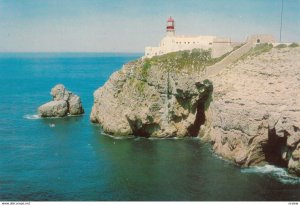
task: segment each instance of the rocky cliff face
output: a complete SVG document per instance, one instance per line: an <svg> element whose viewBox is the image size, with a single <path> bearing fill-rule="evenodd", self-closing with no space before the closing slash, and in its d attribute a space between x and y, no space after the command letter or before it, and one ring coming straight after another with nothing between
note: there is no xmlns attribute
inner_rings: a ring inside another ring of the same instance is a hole
<svg viewBox="0 0 300 205"><path fill-rule="evenodd" d="M94 104L90 118L92 122L96 122L101 124L105 132L113 134L128 135L135 135L149 137L176 137L197 136L201 125L205 123L204 108L206 100L210 95L212 86L209 81L201 81L196 77L194 72L190 72L189 68L180 67L180 71L176 70L178 64L183 62L181 58L190 58L189 53L182 53L178 56L169 57L174 61L168 62L168 58L164 59L140 60L127 64L119 71L115 72L104 86L94 92Z"/></svg>
<svg viewBox="0 0 300 205"><path fill-rule="evenodd" d="M90 118L92 122L100 123L105 131L112 134L129 135L136 135L150 137L175 137L198 136L212 142L214 151L221 156L242 166L249 166L269 163L287 167L293 173L300 174L300 65L300 48L286 48L280 49L267 47L252 55L246 55L236 62L225 68L218 73L208 76L203 73L205 67L215 62L205 55L181 54L181 56L169 56L148 60L140 60L127 64L119 71L113 74L107 83L94 93L94 104Z"/></svg>
<svg viewBox="0 0 300 205"><path fill-rule="evenodd" d="M288 48L280 49L274 48L269 51L255 56L249 56L231 65L215 76L208 77L213 83L214 87L213 100L210 107L210 116L206 118L210 120L210 127L207 127L208 139L212 141L215 152L227 159L231 160L240 165L247 166L269 163L289 168L290 171L295 173L300 174L300 79L300 48Z"/></svg>

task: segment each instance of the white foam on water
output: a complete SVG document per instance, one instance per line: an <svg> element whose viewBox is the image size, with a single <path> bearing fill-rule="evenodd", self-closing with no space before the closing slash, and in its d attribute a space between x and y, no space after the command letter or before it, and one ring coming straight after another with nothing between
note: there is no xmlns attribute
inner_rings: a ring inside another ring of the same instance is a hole
<svg viewBox="0 0 300 205"><path fill-rule="evenodd" d="M31 114L27 114L22 117L30 120L43 119L53 119L66 118L64 117L47 117L43 118L36 114L30 115ZM68 117L73 117L76 115L71 115L73 116L65 116Z"/></svg>
<svg viewBox="0 0 300 205"><path fill-rule="evenodd" d="M133 140L135 141L139 141L143 139L139 137L138 137L137 137Z"/></svg>
<svg viewBox="0 0 300 205"><path fill-rule="evenodd" d="M55 125L54 123L50 123L52 124L48 124L50 125L48 126L52 128L56 126Z"/></svg>
<svg viewBox="0 0 300 205"><path fill-rule="evenodd" d="M146 139L153 140L186 140L189 138L179 137L150 137Z"/></svg>
<svg viewBox="0 0 300 205"><path fill-rule="evenodd" d="M241 172L244 173L257 173L268 174L274 177L281 182L285 184L300 184L300 177L294 176L290 174L289 174L287 170L283 168L277 167L273 165L266 165L264 166L254 166L256 167L245 168L241 169Z"/></svg>
<svg viewBox="0 0 300 205"><path fill-rule="evenodd" d="M101 134L112 138L114 139L118 139L123 140L121 139L126 139L135 138L132 136L117 136L111 135L102 131Z"/></svg>
<svg viewBox="0 0 300 205"><path fill-rule="evenodd" d="M41 119L41 117L39 115L35 114L32 115L28 114L26 115L24 115L23 118L31 120L34 120Z"/></svg>
<svg viewBox="0 0 300 205"><path fill-rule="evenodd" d="M85 113L81 114L73 115L71 114L67 114L67 117L79 117L85 115Z"/></svg>

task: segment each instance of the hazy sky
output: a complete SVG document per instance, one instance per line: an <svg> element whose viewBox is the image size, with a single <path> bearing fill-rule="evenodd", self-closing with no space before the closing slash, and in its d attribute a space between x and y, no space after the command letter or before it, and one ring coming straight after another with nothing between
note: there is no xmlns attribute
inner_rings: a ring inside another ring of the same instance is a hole
<svg viewBox="0 0 300 205"><path fill-rule="evenodd" d="M0 0L0 52L51 51L84 51L115 52L143 52L145 46L156 46L165 34L166 19L171 15L175 20L177 34L198 35L213 35L229 37L233 40L244 41L249 34L260 33L272 34L279 41L281 0ZM283 25L282 40L290 42L295 41L300 42L300 0L284 0Z"/></svg>

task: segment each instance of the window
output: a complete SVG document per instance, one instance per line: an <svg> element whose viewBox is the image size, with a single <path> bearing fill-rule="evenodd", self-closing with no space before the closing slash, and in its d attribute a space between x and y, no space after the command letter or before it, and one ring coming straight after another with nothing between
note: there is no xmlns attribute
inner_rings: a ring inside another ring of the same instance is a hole
<svg viewBox="0 0 300 205"><path fill-rule="evenodd" d="M257 43L260 43L260 39L257 39Z"/></svg>

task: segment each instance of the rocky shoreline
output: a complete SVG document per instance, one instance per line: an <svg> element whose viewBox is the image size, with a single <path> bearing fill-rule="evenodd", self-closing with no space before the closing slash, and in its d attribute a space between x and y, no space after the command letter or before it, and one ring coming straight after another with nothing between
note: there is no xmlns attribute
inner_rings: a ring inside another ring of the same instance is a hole
<svg viewBox="0 0 300 205"><path fill-rule="evenodd" d="M260 54L256 56L249 56L229 66L221 72L210 78L214 86L214 99L211 104L210 127L207 128L209 139L213 144L213 148L216 153L242 166L246 166L259 165L267 163L273 164L284 167L288 167L291 173L300 174L300 101L300 47L296 48L273 48L269 51Z"/></svg>
<svg viewBox="0 0 300 205"><path fill-rule="evenodd" d="M198 137L212 143L214 151L221 156L241 166L246 166L262 165L267 163L288 168L291 173L300 175L300 101L300 48L281 48L263 47L257 50L253 49L237 60L226 66L219 72L206 75L206 68L223 59L211 59L204 51L181 52L150 59L140 59L124 65L122 69L113 74L104 86L94 92L94 104L90 117L92 122L101 124L105 132L115 135L135 135L147 137Z"/></svg>

